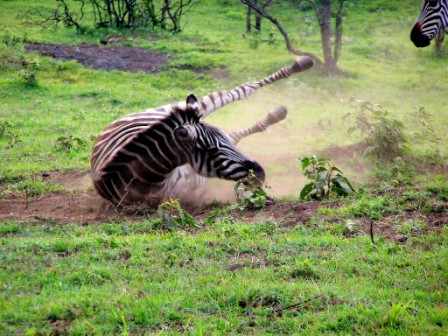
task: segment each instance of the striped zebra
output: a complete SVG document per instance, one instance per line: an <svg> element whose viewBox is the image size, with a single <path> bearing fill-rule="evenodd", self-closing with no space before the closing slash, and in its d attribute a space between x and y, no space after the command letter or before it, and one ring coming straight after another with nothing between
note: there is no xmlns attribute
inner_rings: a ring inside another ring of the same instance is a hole
<svg viewBox="0 0 448 336"><path fill-rule="evenodd" d="M149 200L157 202L169 198L182 198L183 193L194 197L195 190L200 190L203 183L203 177L217 177L222 179L238 181L247 177L250 171L262 182L265 178L265 173L261 165L237 149L235 144L243 137L262 130L285 117L287 111L282 107L269 114L267 118L250 128L240 131L226 134L220 129L205 123L201 120L214 111L232 102L244 99L260 88L291 75L308 69L314 64L310 57L301 57L290 66L285 67L262 80L241 85L232 90L216 92L198 99L193 95L189 95L186 101L149 109L125 116L111 123L98 137L91 154L91 173L93 184L99 195L115 206L143 202Z"/></svg>
<svg viewBox="0 0 448 336"><path fill-rule="evenodd" d="M433 39L437 37L439 33L443 33L444 29L448 26L448 0L424 0L422 4L421 11L411 31L410 37L415 46L420 48L428 46Z"/></svg>

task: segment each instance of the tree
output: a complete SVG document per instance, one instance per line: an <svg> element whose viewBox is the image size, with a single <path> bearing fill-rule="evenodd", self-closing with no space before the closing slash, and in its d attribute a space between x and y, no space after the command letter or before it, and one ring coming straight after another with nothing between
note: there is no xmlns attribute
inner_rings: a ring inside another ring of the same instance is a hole
<svg viewBox="0 0 448 336"><path fill-rule="evenodd" d="M253 9L249 6L247 6L246 23L246 33L250 33L252 30L252 16ZM258 7L264 10L266 7L270 6L273 2L273 0L264 0L266 1L262 2L259 0L253 0L254 4ZM256 31L259 32L261 31L261 22L262 16L257 12L255 12L255 24L254 26Z"/></svg>
<svg viewBox="0 0 448 336"><path fill-rule="evenodd" d="M272 22L278 29L284 38L287 50L296 55L306 55L312 58L318 64L322 65L325 69L328 75L335 75L339 74L339 70L337 66L341 51L342 43L343 12L344 0L292 0L298 7L307 3L313 8L320 28L322 49L323 53L323 61L317 56L311 53L302 51L292 46L291 41L287 32L277 18L266 10L267 5L263 7L259 5L258 1L252 0L239 0L261 16ZM332 27L332 17L334 17L334 33Z"/></svg>
<svg viewBox="0 0 448 336"><path fill-rule="evenodd" d="M93 23L97 28L104 27L112 27L120 29L126 29L151 26L156 27L176 33L181 31L181 27L180 22L183 15L196 4L201 0L165 0L161 1L149 0L75 0L78 8L74 9L67 4L66 0L56 0L57 6L50 15L46 15L39 12L33 14L40 19L30 21L46 26L52 26L56 28L61 24L67 27L75 27L78 32L82 32L84 28L82 23L85 18L84 13L84 7L90 6L93 17ZM76 6L72 2L71 6Z"/></svg>

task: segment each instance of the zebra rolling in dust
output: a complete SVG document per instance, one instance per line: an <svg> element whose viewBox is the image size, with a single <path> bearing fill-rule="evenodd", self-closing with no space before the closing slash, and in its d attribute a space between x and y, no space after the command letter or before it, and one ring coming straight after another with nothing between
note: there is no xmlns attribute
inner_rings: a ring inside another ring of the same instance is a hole
<svg viewBox="0 0 448 336"><path fill-rule="evenodd" d="M241 138L262 130L286 117L286 109L281 107L271 111L265 119L246 129L226 134L220 129L204 123L202 119L214 111L232 102L244 99L261 87L312 67L313 61L308 57L301 57L290 66L285 67L262 80L241 85L232 90L217 92L198 99L193 95L189 95L185 102L153 108L125 116L111 123L98 137L91 156L91 172L93 183L99 195L115 206L137 203L148 201L157 203L170 198L179 199L184 202L194 201L204 193L204 177L216 177L229 180L238 181L247 178L250 171L262 182L265 178L265 173L261 165L237 149L235 145Z"/></svg>

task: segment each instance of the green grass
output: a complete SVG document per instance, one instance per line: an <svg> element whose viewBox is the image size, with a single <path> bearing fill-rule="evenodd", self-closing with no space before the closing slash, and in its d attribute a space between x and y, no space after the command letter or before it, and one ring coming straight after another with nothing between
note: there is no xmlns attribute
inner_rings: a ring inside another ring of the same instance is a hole
<svg viewBox="0 0 448 336"><path fill-rule="evenodd" d="M242 142L240 147L266 167L270 193L295 200L306 180L300 174L299 159L330 148L358 143L363 135L349 136L343 116L353 111L347 103L351 97L378 103L404 123L408 132L414 131L411 112L422 105L434 118L433 127L440 140L438 147L442 157L435 161L426 155L428 145L411 143L412 160L380 167L376 174L385 188L400 187L399 194L365 187L364 193L324 208L308 222L293 228L282 227L282 222L261 218L255 225L238 221L238 214L226 214L202 223L203 229L163 231L160 221L116 222L84 226L50 221L43 223L5 221L0 224L0 334L9 335L131 335L154 334L230 335L297 334L444 335L448 334L448 303L447 228L425 233L428 223L404 214L446 212L442 205L448 200L448 184L446 174L420 174L413 171L413 162L446 164L448 115L448 58L435 56L432 48L416 49L409 40L409 31L418 12L417 1L346 1L343 47L339 65L344 76L332 78L322 77L315 69L265 88L248 100L233 104L210 116L206 121L230 131L249 126L277 105L286 105L289 112L287 121ZM115 119L129 113L185 99L192 92L199 96L262 78L293 61L275 27L264 21L260 37L244 36L244 9L237 0L204 1L190 13L182 34L172 35L160 31L140 30L132 32L88 29L83 36L70 29L51 31L25 23L25 12L37 6L54 7L54 0L32 1L6 0L0 3L0 198L11 193L35 197L60 190L59 186L31 177L48 170L89 169L90 150L99 132ZM172 62L156 74L89 70L77 64L23 53L26 41L77 45L81 43L99 44L101 39L111 36L133 37L122 44L169 52ZM285 1L274 11L290 34L294 46L321 55L319 30L310 10L300 12ZM409 237L403 245L376 235L374 245L367 235L350 235L360 221L369 218L392 225L395 233ZM375 166L358 155L351 159L336 158L335 163L357 187L363 184ZM222 80L193 68L224 70L227 75Z"/></svg>
<svg viewBox="0 0 448 336"><path fill-rule="evenodd" d="M448 330L447 291L447 235L428 235L402 246L383 240L373 246L366 235L349 239L317 227L279 228L278 223L266 222L250 225L239 222L218 221L204 231L193 232L181 231L166 233L152 230L151 223L110 223L97 226L57 225L33 225L10 222L2 226L1 250L2 254L0 327L4 334L53 334L57 332L75 334L142 334L152 332L170 334L285 334L298 333L313 334L350 333L373 334L421 334L442 335Z"/></svg>

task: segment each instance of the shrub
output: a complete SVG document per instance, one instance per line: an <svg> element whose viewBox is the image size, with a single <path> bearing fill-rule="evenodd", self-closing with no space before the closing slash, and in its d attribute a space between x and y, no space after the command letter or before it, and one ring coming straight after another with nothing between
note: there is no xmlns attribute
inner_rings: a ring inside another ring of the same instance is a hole
<svg viewBox="0 0 448 336"><path fill-rule="evenodd" d="M327 158L318 158L314 157L306 157L300 160L304 174L311 182L305 185L300 194L300 199L322 199L330 197L330 193L334 193L338 196L346 196L354 191L348 179L342 175L342 171L335 166L333 166Z"/></svg>

